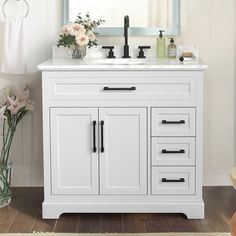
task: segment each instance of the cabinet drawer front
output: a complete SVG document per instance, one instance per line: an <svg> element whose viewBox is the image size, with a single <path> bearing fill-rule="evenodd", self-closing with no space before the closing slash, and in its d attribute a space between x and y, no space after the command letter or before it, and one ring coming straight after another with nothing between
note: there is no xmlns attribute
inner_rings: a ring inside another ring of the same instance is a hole
<svg viewBox="0 0 236 236"><path fill-rule="evenodd" d="M168 194L172 195L187 194L191 195L195 194L195 167L152 167L152 194L168 195Z"/></svg>
<svg viewBox="0 0 236 236"><path fill-rule="evenodd" d="M114 74L107 78L100 78L95 75L96 79L84 78L83 76L75 78L71 77L63 78L58 77L50 78L50 92L51 99L59 99L63 100L79 98L84 99L96 99L100 100L109 99L116 101L125 100L133 101L138 99L143 100L150 100L154 99L167 100L187 101L191 100L192 101L196 99L195 87L195 80L191 78L148 78L148 76L141 78L137 77L137 79L126 77L117 78Z"/></svg>
<svg viewBox="0 0 236 236"><path fill-rule="evenodd" d="M152 165L175 165L179 166L190 165L195 165L195 138L183 138L179 137L175 138L161 138L153 137L152 140Z"/></svg>
<svg viewBox="0 0 236 236"><path fill-rule="evenodd" d="M195 108L152 108L152 136L195 136Z"/></svg>

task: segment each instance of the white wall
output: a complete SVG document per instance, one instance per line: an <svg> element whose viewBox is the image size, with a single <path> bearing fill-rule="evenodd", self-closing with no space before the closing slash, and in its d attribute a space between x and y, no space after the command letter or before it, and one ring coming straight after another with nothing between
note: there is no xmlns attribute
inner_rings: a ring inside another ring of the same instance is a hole
<svg viewBox="0 0 236 236"><path fill-rule="evenodd" d="M205 62L209 65L205 80L204 152L204 182L208 185L216 185L229 184L228 173L233 164L234 156L234 122L233 118L234 112L233 105L234 93L233 89L234 81L234 50L233 52L234 43L234 0L228 0L224 1L220 0L182 0L182 33L176 42L183 44L200 44L201 56ZM15 167L15 171L13 181L15 186L34 186L42 184L42 140L41 117L41 90L40 75L36 69L36 65L45 59L50 56L51 45L56 43L59 26L61 22L60 17L61 9L60 0L28 0L30 7L30 14L27 20L29 41L30 57L29 63L30 71L25 77L8 76L0 75L0 87L4 87L6 83L21 83L28 80L32 81L36 109L34 113L26 118L19 128L14 144L12 155ZM155 38L142 37L144 38L132 38L131 43L140 44L151 44L155 43ZM113 43L111 44L123 43L123 38L100 38L100 44ZM4 0L0 0L0 7L3 1Z"/></svg>
<svg viewBox="0 0 236 236"><path fill-rule="evenodd" d="M236 101L235 103L236 99L236 23L234 25L234 117L236 117ZM235 126L234 129L234 163L236 166L236 119L233 121L235 122L234 125ZM234 22L236 22L236 1L234 3Z"/></svg>
<svg viewBox="0 0 236 236"><path fill-rule="evenodd" d="M209 66L205 79L205 98L204 149L204 169L205 174L204 179L206 184L216 183L217 184L222 184L227 181L228 171L233 164L234 146L234 122L233 118L234 104L234 54L233 50L234 44L234 1L229 0L225 1L215 0L213 1L209 0L205 1L183 0L182 26L183 32L180 41L184 43L199 44L201 51L201 56Z"/></svg>

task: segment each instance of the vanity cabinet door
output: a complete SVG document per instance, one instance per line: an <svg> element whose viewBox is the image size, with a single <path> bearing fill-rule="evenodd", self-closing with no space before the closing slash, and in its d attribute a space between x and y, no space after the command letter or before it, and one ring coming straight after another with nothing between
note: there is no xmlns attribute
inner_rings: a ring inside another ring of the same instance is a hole
<svg viewBox="0 0 236 236"><path fill-rule="evenodd" d="M51 180L52 186L51 190L53 195L60 194L71 194L69 195L78 194L98 194L98 153L96 149L98 140L98 108L51 108L50 112L51 138L51 173L52 171Z"/></svg>
<svg viewBox="0 0 236 236"><path fill-rule="evenodd" d="M99 108L99 115L100 139L100 194L105 195L133 194L142 195L147 194L147 108Z"/></svg>

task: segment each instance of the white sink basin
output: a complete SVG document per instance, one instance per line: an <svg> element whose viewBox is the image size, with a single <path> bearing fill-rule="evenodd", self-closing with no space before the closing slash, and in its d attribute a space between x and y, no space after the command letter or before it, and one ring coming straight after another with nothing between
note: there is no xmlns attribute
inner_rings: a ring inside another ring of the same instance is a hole
<svg viewBox="0 0 236 236"><path fill-rule="evenodd" d="M147 63L146 59L124 59L118 58L120 59L103 59L94 61L95 64L108 65L145 65Z"/></svg>

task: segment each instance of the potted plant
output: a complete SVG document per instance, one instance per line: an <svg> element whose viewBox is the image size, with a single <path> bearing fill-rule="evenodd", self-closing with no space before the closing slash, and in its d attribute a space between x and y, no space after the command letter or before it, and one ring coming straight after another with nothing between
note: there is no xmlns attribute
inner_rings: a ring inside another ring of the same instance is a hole
<svg viewBox="0 0 236 236"><path fill-rule="evenodd" d="M59 40L57 46L60 47L60 46L67 47L72 49L72 58L77 59L82 59L86 56L86 52L87 46L90 48L94 46L97 46L97 35L98 35L95 31L96 28L100 25L105 22L105 21L101 19L96 21L95 20L91 20L90 15L88 12L85 17L85 18L82 17L80 12L75 22L67 25L63 26L60 33Z"/></svg>
<svg viewBox="0 0 236 236"><path fill-rule="evenodd" d="M28 85L21 91L11 88L7 88L1 91L0 110L0 120L2 127L2 147L0 159L0 208L10 204L11 200L12 191L11 190L11 182L12 164L9 158L13 139L18 125L26 114L30 111L33 111L33 102L30 98L30 90Z"/></svg>

